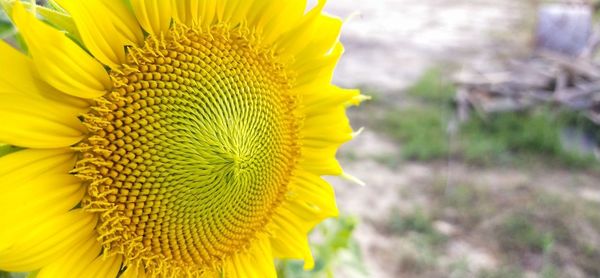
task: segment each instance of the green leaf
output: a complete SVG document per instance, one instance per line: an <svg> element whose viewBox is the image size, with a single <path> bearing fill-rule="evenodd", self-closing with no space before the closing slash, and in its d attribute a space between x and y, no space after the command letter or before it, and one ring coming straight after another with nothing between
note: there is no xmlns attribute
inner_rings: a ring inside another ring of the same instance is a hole
<svg viewBox="0 0 600 278"><path fill-rule="evenodd" d="M33 9L37 15L41 16L46 22L56 27L60 30L63 30L76 40L81 41L79 33L71 16L67 14L55 4L49 2L49 7L40 6L35 4L35 1L25 1L21 3L28 9ZM0 0L1 5L6 17L6 13L10 15L15 1L7 0Z"/></svg>
<svg viewBox="0 0 600 278"><path fill-rule="evenodd" d="M3 39L13 35L15 32L15 31L11 23L10 22L6 22L0 21L0 39Z"/></svg>
<svg viewBox="0 0 600 278"><path fill-rule="evenodd" d="M22 148L17 147L5 144L0 144L0 157L13 153L22 149ZM2 277L1 275L0 278Z"/></svg>
<svg viewBox="0 0 600 278"><path fill-rule="evenodd" d="M23 278L27 277L27 273L12 273L0 271L0 278Z"/></svg>
<svg viewBox="0 0 600 278"><path fill-rule="evenodd" d="M353 237L353 233L358 222L356 218L344 216L337 219L329 219L320 224L314 232L318 234L321 240L311 244L315 261L315 266L312 271L303 271L303 262L295 260L286 260L278 261L277 266L278 277L287 278L326 278L333 277L335 269L343 269L348 276L346 277L369 277L363 262L361 253L357 243Z"/></svg>
<svg viewBox="0 0 600 278"><path fill-rule="evenodd" d="M0 39L4 39L13 35L14 35L15 31L13 25L8 17L1 8L0 10Z"/></svg>

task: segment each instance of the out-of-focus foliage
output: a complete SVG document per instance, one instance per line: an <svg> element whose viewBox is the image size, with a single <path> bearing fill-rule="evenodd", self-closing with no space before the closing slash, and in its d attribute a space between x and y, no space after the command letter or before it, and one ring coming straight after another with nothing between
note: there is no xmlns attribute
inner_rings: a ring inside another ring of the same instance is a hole
<svg viewBox="0 0 600 278"><path fill-rule="evenodd" d="M21 149L20 148L8 145L5 145L0 143L0 157L17 151Z"/></svg>
<svg viewBox="0 0 600 278"><path fill-rule="evenodd" d="M15 30L7 15L0 8L0 39L4 39L14 35L15 34Z"/></svg>
<svg viewBox="0 0 600 278"><path fill-rule="evenodd" d="M459 123L452 103L455 90L439 70L431 70L424 73L423 77L407 90L406 102L412 102L408 107L391 107L375 122L366 124L378 128L402 145L402 156L407 159L426 160L445 159L451 157L478 164L482 163L513 162L531 157L546 157L566 166L583 167L597 164L590 150L582 150L581 141L592 141L588 145L600 142L600 127L589 124L590 121L572 112L559 111L546 107L521 112L492 114L484 117L474 114L465 123Z"/></svg>
<svg viewBox="0 0 600 278"><path fill-rule="evenodd" d="M446 120L449 115L448 111L434 107L412 107L404 109L394 109L386 113L384 119L380 122L382 130L387 133L394 139L402 143L402 156L407 159L425 160L429 160L447 157L450 151L447 133L447 122Z"/></svg>
<svg viewBox="0 0 600 278"><path fill-rule="evenodd" d="M337 219L326 220L318 226L313 233L311 242L313 243L311 247L315 261L315 266L313 270L309 271L303 271L303 262L291 260L279 261L277 265L278 277L285 278L309 278L334 277L334 270L337 276L350 278L355 277L368 277L365 266L363 265L362 258L359 247L353 237L353 233L358 221L352 217L341 217Z"/></svg>
<svg viewBox="0 0 600 278"><path fill-rule="evenodd" d="M27 277L27 273L12 273L4 272L0 271L0 278L23 278Z"/></svg>
<svg viewBox="0 0 600 278"><path fill-rule="evenodd" d="M456 89L449 81L443 78L444 74L440 69L434 68L425 72L416 83L406 90L409 95L433 104L444 106L450 106L454 98Z"/></svg>

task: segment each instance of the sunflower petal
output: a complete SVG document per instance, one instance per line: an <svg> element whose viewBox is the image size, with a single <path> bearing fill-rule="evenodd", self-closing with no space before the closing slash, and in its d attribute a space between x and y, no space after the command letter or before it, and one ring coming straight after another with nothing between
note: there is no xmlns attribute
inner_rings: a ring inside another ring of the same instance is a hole
<svg viewBox="0 0 600 278"><path fill-rule="evenodd" d="M308 115L317 115L322 114L339 107L344 107L356 103L356 100L361 97L360 90L352 89L343 89L331 84L313 83L298 87L293 89L295 94L302 95L304 113Z"/></svg>
<svg viewBox="0 0 600 278"><path fill-rule="evenodd" d="M4 229L3 233L10 230L17 230L32 223L40 219L44 219L55 214L68 211L81 201L85 189L81 185L81 181L74 177L66 174L54 174L52 175L45 175L22 185L16 186L12 183L10 187L2 186L3 194L0 198L2 211L0 213L0 219L5 220L3 223L19 223L15 225Z"/></svg>
<svg viewBox="0 0 600 278"><path fill-rule="evenodd" d="M271 43L281 36L283 34L293 28L301 22L306 6L306 0L292 0L290 1L271 1L271 3L276 2L281 3L282 6L276 9L272 19L265 23L264 30L264 36L265 43Z"/></svg>
<svg viewBox="0 0 600 278"><path fill-rule="evenodd" d="M293 197L292 203L307 209L314 213L314 217L321 219L338 216L338 210L336 204L334 191L332 186L327 183L327 182L317 175L307 172L303 172L292 181L292 185L290 188L290 193Z"/></svg>
<svg viewBox="0 0 600 278"><path fill-rule="evenodd" d="M220 0L203 0L200 8L199 17L199 23L203 26L210 26L214 21L216 17L217 11L217 5Z"/></svg>
<svg viewBox="0 0 600 278"><path fill-rule="evenodd" d="M225 264L223 271L223 277L230 277L265 278L277 277L272 252L271 244L268 238L265 237L256 239L246 251L234 254Z"/></svg>
<svg viewBox="0 0 600 278"><path fill-rule="evenodd" d="M292 66L299 75L299 77L296 82L297 85L301 85L314 82L330 83L332 79L334 70L338 62L344 51L344 48L341 43L337 43L333 49L325 55L314 59L306 59L306 61L299 59L296 64Z"/></svg>
<svg viewBox="0 0 600 278"><path fill-rule="evenodd" d="M131 0L134 13L141 27L149 33L157 36L168 31L170 27L171 19L174 13L172 9L172 2L163 0Z"/></svg>
<svg viewBox="0 0 600 278"><path fill-rule="evenodd" d="M87 278L106 277L117 277L120 270L123 259L123 257L119 255L114 255L116 256L111 256L107 258L101 257L96 258L89 266L87 266L85 271L82 275L77 277Z"/></svg>
<svg viewBox="0 0 600 278"><path fill-rule="evenodd" d="M231 26L236 26L241 22L245 22L247 14L252 5L256 1L224 1L221 13L216 15L219 17L219 22L225 23Z"/></svg>
<svg viewBox="0 0 600 278"><path fill-rule="evenodd" d="M308 242L308 232L313 228L316 223L307 222L300 218L290 209L290 204L284 203L273 216L273 222L276 227L274 230L274 235L270 239L271 244L273 251L273 255L278 258L285 259L300 259L304 260L304 269L312 269L314 266L314 261Z"/></svg>
<svg viewBox="0 0 600 278"><path fill-rule="evenodd" d="M58 4L71 14L86 47L98 60L112 68L116 68L121 64L126 62L126 58L125 47L129 45L142 45L144 38L143 34L134 16L126 5L124 1L92 0L81 1L75 0L55 0ZM103 16L96 16L100 14Z"/></svg>
<svg viewBox="0 0 600 278"><path fill-rule="evenodd" d="M321 15L315 20L315 25L318 32L314 33L306 47L296 55L302 58L298 60L309 60L327 55L338 43L343 21L341 19L327 15Z"/></svg>
<svg viewBox="0 0 600 278"><path fill-rule="evenodd" d="M75 109L77 114L82 113L88 108L89 104L83 99L65 94L61 92L44 82L39 78L37 73L30 58L21 53L3 41L0 41L0 68L12 69L9 71L5 71L0 77L0 94L20 94L35 97L40 97L56 105L65 105Z"/></svg>
<svg viewBox="0 0 600 278"><path fill-rule="evenodd" d="M83 127L72 110L59 105L52 105L40 98L36 98L19 95L9 94L0 94L0 142L22 147L37 148L54 148L70 146L80 141L83 137Z"/></svg>
<svg viewBox="0 0 600 278"><path fill-rule="evenodd" d="M73 168L75 161L75 153L67 148L62 149L54 149L44 150L28 149L9 154L0 158L0 185L4 186L8 180L17 180L20 182L25 182L43 173L50 172L66 173Z"/></svg>
<svg viewBox="0 0 600 278"><path fill-rule="evenodd" d="M94 214L84 212L80 209L76 209L65 214L59 217L55 217L45 222L40 224L21 234L17 241L15 242L7 249L0 251L0 269L17 272L24 272L36 270L56 260L64 251L69 250L76 246L85 239L89 238L96 224L96 218Z"/></svg>
<svg viewBox="0 0 600 278"><path fill-rule="evenodd" d="M96 236L93 232L89 237L90 238L85 239L79 244L66 252L55 260L41 269L35 278L75 277L81 277L85 273L87 268L100 254L102 249L100 243L96 240Z"/></svg>
<svg viewBox="0 0 600 278"><path fill-rule="evenodd" d="M203 4L201 0L172 0L171 6L173 10L173 17L177 22L182 23L188 25L192 25L198 22L199 18L199 14L201 7Z"/></svg>
<svg viewBox="0 0 600 278"><path fill-rule="evenodd" d="M77 205L81 200L85 191L79 179L65 173L55 173L51 172L41 174L37 177L25 182L23 178L18 178L24 173L11 174L3 176L4 180L0 187L3 193L0 199L0 219L1 223L14 223L9 226L3 228L0 232L0 252L9 247L20 237L22 233L50 219L67 212ZM34 169L38 170L43 165L52 163L47 162L43 163L38 163Z"/></svg>
<svg viewBox="0 0 600 278"><path fill-rule="evenodd" d="M15 4L13 11L14 20L16 25L20 30L27 43L30 52L34 59L35 66L43 79L51 85L65 93L75 96L85 98L95 98L104 95L106 90L111 86L111 82L103 66L90 56L81 48L62 33L56 30L35 18L35 16L25 10L21 4Z"/></svg>
<svg viewBox="0 0 600 278"><path fill-rule="evenodd" d="M320 32L318 22L318 18L323 15L321 14L326 2L325 0L319 0L318 4L305 16L301 19L300 23L285 33L278 37L275 43L281 55L294 56L306 47L311 42L306 38L311 38L315 36L316 33Z"/></svg>
<svg viewBox="0 0 600 278"><path fill-rule="evenodd" d="M147 276L143 268L144 267L139 267L127 266L126 270L123 273L120 277L121 278L146 278Z"/></svg>

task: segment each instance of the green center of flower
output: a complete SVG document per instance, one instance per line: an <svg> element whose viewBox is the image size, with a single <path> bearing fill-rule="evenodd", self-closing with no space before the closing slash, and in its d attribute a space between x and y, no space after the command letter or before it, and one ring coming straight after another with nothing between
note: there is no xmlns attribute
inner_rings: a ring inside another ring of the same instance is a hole
<svg viewBox="0 0 600 278"><path fill-rule="evenodd" d="M197 30L176 25L164 39L149 37L144 47L128 49L129 64L111 71L114 89L103 98L97 99L91 112L83 117L90 134L88 139L75 148L82 152L75 173L89 182L88 194L83 203L84 208L99 213L100 219L97 230L106 253L124 255L126 262L143 265L150 272L160 272L163 266L183 272L199 272L217 266L226 257L247 248L258 232L263 231L273 211L283 199L299 153L298 134L297 99L289 93L291 82L283 67L270 52L260 48L250 33L223 29Z"/></svg>

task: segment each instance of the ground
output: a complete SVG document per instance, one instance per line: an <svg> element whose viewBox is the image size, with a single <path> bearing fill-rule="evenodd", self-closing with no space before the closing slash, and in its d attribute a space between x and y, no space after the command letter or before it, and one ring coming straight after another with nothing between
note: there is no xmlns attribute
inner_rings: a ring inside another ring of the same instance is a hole
<svg viewBox="0 0 600 278"><path fill-rule="evenodd" d="M370 277L600 277L600 248L600 175L596 168L570 167L545 160L541 155L525 162L479 163L451 155L433 159L410 159L403 155L404 142L393 136L383 123L399 107L419 107L405 92L430 69L439 68L446 77L475 64L493 64L528 52L535 13L534 1L512 0L497 1L493 0L390 0L368 1L330 0L326 10L347 20L342 37L347 51L336 72L334 82L345 87L361 87L377 99L359 108L352 108L349 114L355 128L365 127L364 132L340 151L339 156L346 171L367 183L364 187L336 178L329 179L335 185L341 214L356 215L360 220L355 233ZM450 146L462 139L448 136Z"/></svg>

